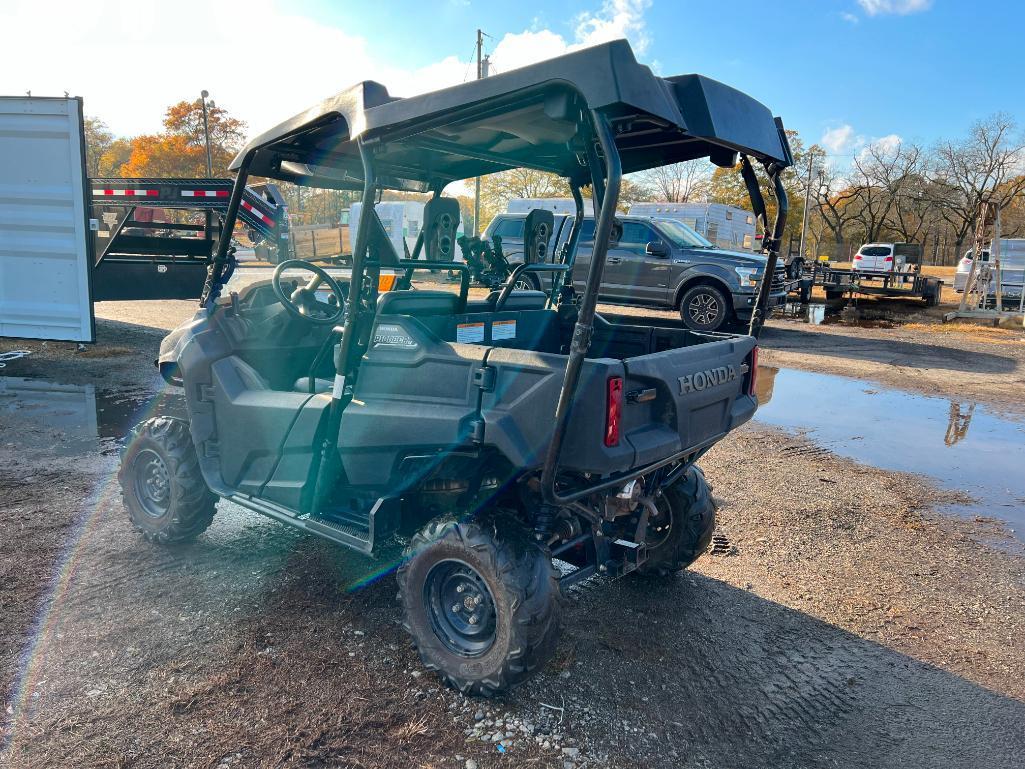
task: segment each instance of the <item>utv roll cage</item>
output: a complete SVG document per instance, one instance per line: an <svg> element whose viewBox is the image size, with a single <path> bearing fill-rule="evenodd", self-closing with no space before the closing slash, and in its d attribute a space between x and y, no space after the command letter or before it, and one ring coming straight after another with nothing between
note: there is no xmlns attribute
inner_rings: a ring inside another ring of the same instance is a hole
<svg viewBox="0 0 1025 769"><path fill-rule="evenodd" d="M781 120L756 100L722 83L694 74L662 78L636 62L628 43L618 40L489 78L409 98L395 98L377 82L364 81L252 139L230 165L236 176L216 253L209 269L201 304L213 312L231 256L230 237L250 175L330 189L361 189L363 201L373 202L382 189L428 192L437 200L448 183L520 167L558 174L568 180L576 206L576 218L559 264L521 265L517 270L540 269L558 272L550 300L577 313L565 373L554 417L554 430L542 470L541 491L547 505L571 505L588 495L609 489L688 457L675 455L624 473L575 486L556 485L561 451L582 366L592 335L596 305L623 174L704 157L721 167L734 167L738 160L755 215L762 224L767 259L749 329L757 337L762 326L787 213L787 198L779 175L794 162ZM407 282L412 269L450 269L453 264L421 260L427 222L407 261L371 244L377 215L372 204L362 206L354 248L348 306L345 313L327 435L337 435L342 413L350 401L376 309L377 277L382 267L405 268ZM572 299L563 276L571 270L584 217L582 190L589 185L597 218L593 254L582 296ZM752 160L763 165L777 200L777 214L771 229ZM332 446L324 443L314 500L321 498ZM515 273L502 292L507 297L515 280Z"/></svg>

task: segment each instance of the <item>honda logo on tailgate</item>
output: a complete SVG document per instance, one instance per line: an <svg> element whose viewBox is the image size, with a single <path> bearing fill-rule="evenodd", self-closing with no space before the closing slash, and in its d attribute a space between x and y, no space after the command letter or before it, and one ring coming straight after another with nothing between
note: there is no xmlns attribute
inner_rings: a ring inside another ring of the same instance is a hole
<svg viewBox="0 0 1025 769"><path fill-rule="evenodd" d="M679 377L680 388L681 394L702 391L709 387L718 385L737 379L736 366L730 365L700 371Z"/></svg>

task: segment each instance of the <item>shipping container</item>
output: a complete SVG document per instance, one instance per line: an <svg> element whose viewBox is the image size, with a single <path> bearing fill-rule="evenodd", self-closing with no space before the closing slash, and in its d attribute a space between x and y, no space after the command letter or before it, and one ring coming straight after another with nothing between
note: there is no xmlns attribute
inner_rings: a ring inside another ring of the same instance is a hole
<svg viewBox="0 0 1025 769"><path fill-rule="evenodd" d="M81 98L0 97L0 256L0 336L90 342L95 338L90 281L93 262L93 247L90 229L82 103Z"/></svg>

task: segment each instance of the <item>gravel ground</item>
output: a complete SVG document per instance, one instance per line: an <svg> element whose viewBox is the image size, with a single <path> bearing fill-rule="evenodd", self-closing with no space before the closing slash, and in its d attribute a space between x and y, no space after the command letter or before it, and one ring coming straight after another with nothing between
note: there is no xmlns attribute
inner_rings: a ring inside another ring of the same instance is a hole
<svg viewBox="0 0 1025 769"><path fill-rule="evenodd" d="M649 767L1020 766L1025 745L1025 563L995 523L941 517L934 510L958 499L910 476L858 465L806 444L802 438L750 424L716 447L702 463L721 503L718 546L683 575L667 580L590 581L569 591L559 652L541 676L499 701L476 701L451 692L422 671L400 628L389 564L369 561L223 503L211 529L192 546L168 550L147 545L130 530L115 487L116 439L102 434L98 451L59 452L66 438L52 429L8 419L0 421L0 697L5 709L2 766L190 766ZM763 337L768 362L874 379L928 392L956 393L1002 405L1023 377L1021 333L1010 331L996 344L970 333L898 328L813 327L779 319ZM78 353L74 345L0 342L0 349L32 348L33 356L9 364L3 374L94 386L108 408L127 418L161 387L150 363L163 332L194 312L191 302L98 305L98 344ZM174 411L180 404L165 394L157 408Z"/></svg>

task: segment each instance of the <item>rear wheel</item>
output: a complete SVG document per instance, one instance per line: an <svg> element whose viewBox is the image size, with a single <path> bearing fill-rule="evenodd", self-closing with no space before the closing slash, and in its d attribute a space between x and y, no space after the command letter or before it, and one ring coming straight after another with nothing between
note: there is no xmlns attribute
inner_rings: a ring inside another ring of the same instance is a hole
<svg viewBox="0 0 1025 769"><path fill-rule="evenodd" d="M404 609L404 626L411 635L425 667L436 672L449 685L467 694L491 696L527 680L547 662L554 650L558 636L561 600L556 573L549 556L512 522L466 522L443 520L433 522L415 536L398 571L399 599Z"/></svg>
<svg viewBox="0 0 1025 769"><path fill-rule="evenodd" d="M649 519L645 541L647 545L647 559L636 572L643 575L668 575L678 572L693 563L709 546L715 525L715 510L709 487L700 468L692 466L683 477L666 489L655 501L657 515Z"/></svg>
<svg viewBox="0 0 1025 769"><path fill-rule="evenodd" d="M698 284L687 289L683 294L680 301L679 310L684 323L690 330L709 332L717 331L729 321L732 315L732 308L723 291L715 286L708 284Z"/></svg>
<svg viewBox="0 0 1025 769"><path fill-rule="evenodd" d="M133 525L150 541L161 544L170 544L188 541L202 533L211 524L215 511L216 497L208 488L201 474L187 422L167 417L157 417L145 421L136 426L129 436L123 451L118 477L121 485L124 504Z"/></svg>

